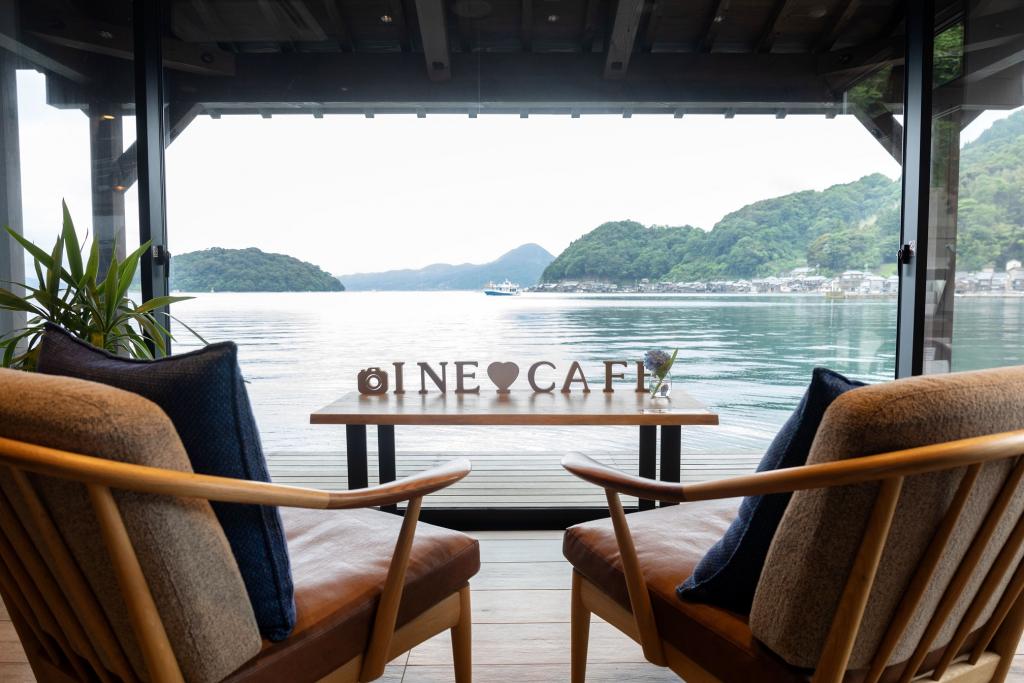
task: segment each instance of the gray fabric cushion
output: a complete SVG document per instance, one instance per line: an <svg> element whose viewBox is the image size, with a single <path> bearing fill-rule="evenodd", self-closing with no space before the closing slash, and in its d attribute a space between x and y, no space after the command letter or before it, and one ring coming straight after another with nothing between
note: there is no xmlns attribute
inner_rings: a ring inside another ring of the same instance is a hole
<svg viewBox="0 0 1024 683"><path fill-rule="evenodd" d="M186 681L203 683L220 680L260 651L261 641L242 578L225 537L209 504L202 500L119 492L114 494ZM0 436L118 461L190 472L189 460L169 419L156 405L137 395L95 383L68 378L0 370ZM148 679L94 516L82 484L33 475L32 480L91 587L138 674ZM24 520L24 505L6 468L0 468L0 487Z"/></svg>
<svg viewBox="0 0 1024 683"><path fill-rule="evenodd" d="M875 484L799 492L794 494L770 549L755 596L749 623L754 635L794 666L812 667L817 663L879 486ZM1024 366L976 372L914 378L862 388L839 397L826 413L807 461L810 465L1024 428ZM907 479L850 662L850 668L867 667L924 551L953 496L966 468L923 475ZM943 592L1012 465L1009 460L984 466L942 562L890 663L905 661L912 653ZM974 576L933 647L947 644L997 553L1024 509L1024 496L1016 496ZM979 625L989 618L1002 586L980 617Z"/></svg>

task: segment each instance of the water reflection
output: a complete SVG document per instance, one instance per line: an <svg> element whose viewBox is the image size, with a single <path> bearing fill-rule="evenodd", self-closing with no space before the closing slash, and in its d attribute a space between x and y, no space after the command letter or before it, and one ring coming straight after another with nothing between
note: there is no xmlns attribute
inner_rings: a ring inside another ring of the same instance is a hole
<svg viewBox="0 0 1024 683"><path fill-rule="evenodd" d="M891 379L894 367L896 312L894 299L829 301L819 296L631 296L534 295L497 299L470 292L425 293L355 293L205 294L176 308L176 314L212 340L233 339L241 346L241 359L267 451L340 451L343 447L343 429L308 425L308 413L354 387L358 369L393 362L476 360L483 366L494 360L512 360L523 366L535 360L551 360L564 372L573 358L580 360L594 384L602 383L604 359L637 359L649 348L679 348L676 377L679 385L721 414L721 426L685 429L683 451L726 454L762 450L796 403L815 365L825 365L869 383ZM398 449L469 452L522 450L552 452L579 449L606 451L635 449L636 433L632 428L459 428L399 429ZM974 300L957 307L956 369L1022 362L1021 321L1024 300ZM630 390L629 372L622 389ZM418 380L407 372L406 384Z"/></svg>

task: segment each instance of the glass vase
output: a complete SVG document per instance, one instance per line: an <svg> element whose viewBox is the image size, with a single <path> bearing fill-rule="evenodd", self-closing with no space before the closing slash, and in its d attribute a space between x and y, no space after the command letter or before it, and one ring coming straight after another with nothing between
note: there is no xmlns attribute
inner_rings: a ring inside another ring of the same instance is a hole
<svg viewBox="0 0 1024 683"><path fill-rule="evenodd" d="M671 394L672 386L672 380L671 371L663 377L659 377L653 374L650 379L649 392L652 399L669 399Z"/></svg>

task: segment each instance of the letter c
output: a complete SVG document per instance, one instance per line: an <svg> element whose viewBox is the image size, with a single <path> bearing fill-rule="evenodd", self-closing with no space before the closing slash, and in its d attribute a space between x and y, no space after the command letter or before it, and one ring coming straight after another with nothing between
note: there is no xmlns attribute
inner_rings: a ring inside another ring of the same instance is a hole
<svg viewBox="0 0 1024 683"><path fill-rule="evenodd" d="M532 390L537 393L549 393L553 391L556 385L553 381L547 388L541 388L536 384L535 375L539 366L547 366L553 369L556 367L553 363L546 361L540 361L531 365L528 372L528 381Z"/></svg>

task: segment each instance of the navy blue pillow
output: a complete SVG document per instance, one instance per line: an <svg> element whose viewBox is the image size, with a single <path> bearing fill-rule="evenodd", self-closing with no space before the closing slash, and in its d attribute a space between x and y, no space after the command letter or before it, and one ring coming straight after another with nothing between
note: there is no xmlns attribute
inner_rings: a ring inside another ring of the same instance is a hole
<svg viewBox="0 0 1024 683"><path fill-rule="evenodd" d="M680 598L715 605L742 614L750 612L757 584L772 540L791 497L790 492L763 496L746 497L741 503L737 515L724 535L703 557L690 577L677 588ZM773 440L757 468L758 472L799 466L805 464L816 433L826 410L837 397L849 390L864 385L825 368L814 368L811 382L798 406Z"/></svg>
<svg viewBox="0 0 1024 683"><path fill-rule="evenodd" d="M69 376L102 383L142 395L160 406L173 422L196 473L266 482L270 481L255 421L237 360L237 346L231 342L216 343L188 353L152 361L121 358L87 344L55 326L48 326L41 342L37 369L43 373ZM277 508L214 502L212 506L228 540L246 586L261 634L272 641L288 637L295 623L295 608L289 558L281 520Z"/></svg>

